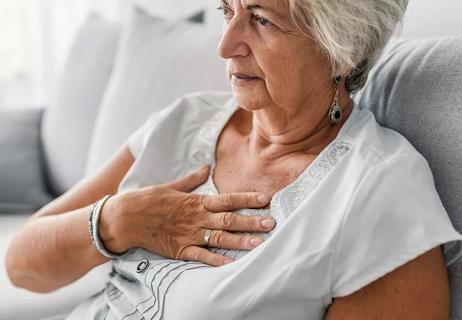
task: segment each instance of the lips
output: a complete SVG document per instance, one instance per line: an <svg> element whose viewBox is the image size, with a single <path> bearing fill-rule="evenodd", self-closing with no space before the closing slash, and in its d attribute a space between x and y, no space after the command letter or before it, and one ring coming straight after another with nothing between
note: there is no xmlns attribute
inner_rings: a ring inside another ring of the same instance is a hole
<svg viewBox="0 0 462 320"><path fill-rule="evenodd" d="M236 72L231 74L237 78L244 79L256 79L259 77L255 77L244 73Z"/></svg>
<svg viewBox="0 0 462 320"><path fill-rule="evenodd" d="M237 73L232 73L232 83L235 85L243 85L253 81L256 80L260 79L260 78L245 74L244 73L236 72Z"/></svg>

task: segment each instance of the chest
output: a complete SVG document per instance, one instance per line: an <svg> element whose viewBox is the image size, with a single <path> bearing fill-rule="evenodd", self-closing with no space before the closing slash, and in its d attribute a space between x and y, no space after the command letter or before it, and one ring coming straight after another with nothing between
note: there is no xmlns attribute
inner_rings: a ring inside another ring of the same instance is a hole
<svg viewBox="0 0 462 320"><path fill-rule="evenodd" d="M315 155L305 155L289 156L273 162L269 161L265 162L257 161L249 153L247 141L230 129L225 128L217 142L216 153L216 162L213 173L213 180L220 193L243 192L262 192L270 196L287 186L297 178L315 158Z"/></svg>

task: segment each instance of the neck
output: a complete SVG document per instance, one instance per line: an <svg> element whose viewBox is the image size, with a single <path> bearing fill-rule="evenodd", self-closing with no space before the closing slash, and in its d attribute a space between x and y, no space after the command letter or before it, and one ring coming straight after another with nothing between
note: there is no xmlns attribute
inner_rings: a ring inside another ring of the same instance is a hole
<svg viewBox="0 0 462 320"><path fill-rule="evenodd" d="M315 106L299 108L300 112L294 112L290 113L280 108L266 108L247 113L249 127L247 139L250 156L263 162L268 162L286 159L288 156L303 155L317 155L335 138L352 111L352 102L348 95L344 94L340 98L343 111L343 117L340 123L335 125L331 124L328 118L326 109Z"/></svg>

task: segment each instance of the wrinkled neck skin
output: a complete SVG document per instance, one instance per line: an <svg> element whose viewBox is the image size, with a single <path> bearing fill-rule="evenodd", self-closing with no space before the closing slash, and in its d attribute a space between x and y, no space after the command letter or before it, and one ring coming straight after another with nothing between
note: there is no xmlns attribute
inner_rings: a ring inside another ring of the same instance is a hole
<svg viewBox="0 0 462 320"><path fill-rule="evenodd" d="M248 152L249 160L262 165L269 165L281 162L295 156L315 156L334 139L351 113L353 104L346 90L342 90L339 94L343 115L341 122L337 124L331 124L328 118L328 112L332 103L334 93L321 95L298 108L279 108L275 106L252 111L240 110L239 120L235 122L244 136Z"/></svg>

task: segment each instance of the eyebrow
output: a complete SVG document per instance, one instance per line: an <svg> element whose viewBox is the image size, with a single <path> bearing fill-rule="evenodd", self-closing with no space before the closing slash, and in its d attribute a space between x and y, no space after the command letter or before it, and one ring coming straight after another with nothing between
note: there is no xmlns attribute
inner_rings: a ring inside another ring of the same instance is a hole
<svg viewBox="0 0 462 320"><path fill-rule="evenodd" d="M245 8L246 10L261 9L268 10L268 9L261 5L255 4L249 4L251 5L246 5Z"/></svg>
<svg viewBox="0 0 462 320"><path fill-rule="evenodd" d="M258 9L267 11L276 15L280 17L282 17L282 15L278 12L272 8L266 7L259 4L246 4L244 8L249 11L252 11Z"/></svg>

